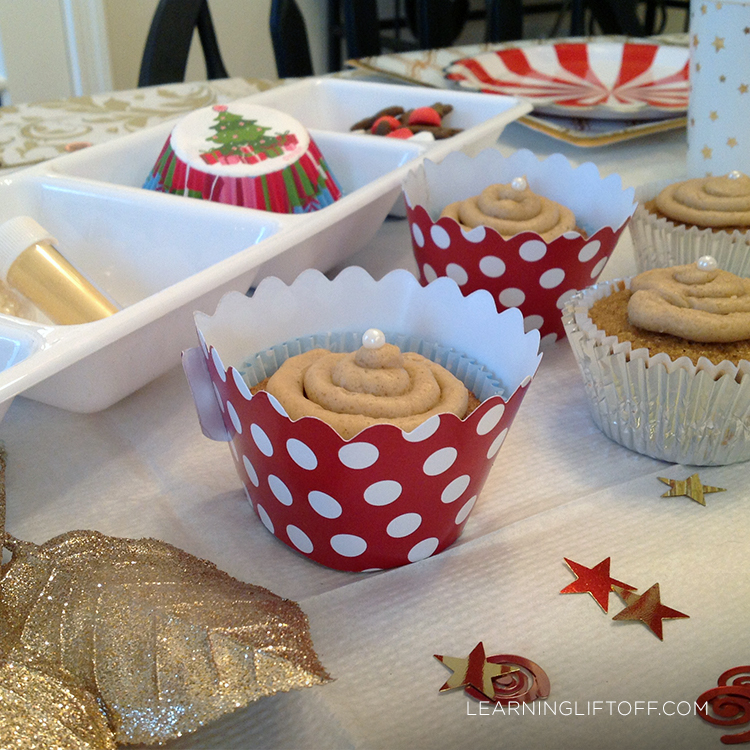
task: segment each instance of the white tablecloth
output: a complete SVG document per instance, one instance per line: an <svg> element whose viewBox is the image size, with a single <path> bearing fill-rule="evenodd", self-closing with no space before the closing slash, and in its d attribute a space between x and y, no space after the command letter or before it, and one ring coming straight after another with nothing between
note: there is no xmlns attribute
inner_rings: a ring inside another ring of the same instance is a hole
<svg viewBox="0 0 750 750"><path fill-rule="evenodd" d="M89 528L117 536L159 538L212 561L232 575L298 601L309 617L316 649L335 681L323 686L264 699L206 729L171 744L173 748L596 748L718 748L724 731L682 712L728 668L747 663L750 654L748 550L750 543L750 473L746 464L699 470L702 481L728 490L708 496L705 508L687 498L660 498L666 487L656 477L686 478L695 468L670 465L627 451L600 434L587 413L580 376L566 341L548 351L461 538L449 551L408 567L371 574L348 574L325 569L290 550L267 532L246 501L227 446L202 437L185 379L179 367L104 412L88 415L70 413L18 397L0 426L9 457L7 527L14 536L38 543L73 528ZM432 654L466 656L482 640L488 654L515 654L536 661L551 678L547 715L479 714L479 704L458 691L438 693L450 673ZM574 162L593 161L603 174L619 172L627 186L684 173L685 135L672 133L593 150L578 150L513 124L499 141L503 152L526 146L541 156L561 150ZM658 581L663 603L691 617L665 621L663 643L639 622L613 622L620 603L613 593L607 617L589 596L558 594L573 579L564 556L590 567L611 556L613 576L644 591ZM415 269L405 220L388 220L369 247L352 259L378 277L395 266ZM624 276L634 271L630 240L626 233L602 278Z"/></svg>

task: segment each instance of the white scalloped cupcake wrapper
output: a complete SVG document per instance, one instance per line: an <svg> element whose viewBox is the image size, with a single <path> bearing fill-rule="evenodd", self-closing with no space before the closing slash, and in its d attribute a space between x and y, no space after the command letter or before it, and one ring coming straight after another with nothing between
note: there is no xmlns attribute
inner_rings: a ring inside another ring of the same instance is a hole
<svg viewBox="0 0 750 750"><path fill-rule="evenodd" d="M596 328L588 316L588 311L596 300L608 295L626 280L598 284L575 295L563 309L563 323L583 377L588 407L594 421L605 435L627 448L658 459L688 465L725 465L750 459L750 362L742 360L738 366L724 361L718 366L701 357L697 366L686 357L673 360L665 353L649 356L647 349L632 350L630 342L621 342Z"/></svg>
<svg viewBox="0 0 750 750"><path fill-rule="evenodd" d="M716 258L720 268L742 277L750 277L750 233L734 232L714 232L709 229L676 225L665 218L660 218L646 210L642 203L655 197L662 190L675 180L663 180L645 184L637 189L636 194L639 204L629 224L634 250L637 271L640 272L654 268L688 264L707 254Z"/></svg>
<svg viewBox="0 0 750 750"><path fill-rule="evenodd" d="M485 366L453 349L433 342L426 342L418 337L392 332L384 332L386 341L399 347L402 352L415 352L442 366L458 378L481 402L497 394L507 400L509 395L498 380ZM298 338L292 341L277 345L251 356L239 369L243 377L251 388L273 374L290 357L318 348L323 348L335 352L355 352L361 345L363 332L328 332Z"/></svg>

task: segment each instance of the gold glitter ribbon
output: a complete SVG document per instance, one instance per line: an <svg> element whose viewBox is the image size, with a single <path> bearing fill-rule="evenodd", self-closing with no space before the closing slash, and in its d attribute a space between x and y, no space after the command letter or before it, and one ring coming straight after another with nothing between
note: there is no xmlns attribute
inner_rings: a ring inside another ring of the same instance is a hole
<svg viewBox="0 0 750 750"><path fill-rule="evenodd" d="M20 541L5 532L5 487L0 475L0 521L4 547L13 553L0 578L0 747L47 748L114 748L116 743L160 743L196 729L263 696L326 682L329 678L314 652L306 617L295 602L281 598L266 589L238 581L212 564L158 540L113 538L94 531L71 531L40 545ZM4 455L0 455L0 473L5 471Z"/></svg>

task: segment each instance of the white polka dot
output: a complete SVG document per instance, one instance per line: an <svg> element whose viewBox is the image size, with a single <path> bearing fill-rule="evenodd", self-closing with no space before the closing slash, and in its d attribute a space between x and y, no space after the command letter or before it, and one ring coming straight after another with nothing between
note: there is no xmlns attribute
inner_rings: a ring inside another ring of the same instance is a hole
<svg viewBox="0 0 750 750"><path fill-rule="evenodd" d="M524 318L524 332L528 332L534 330L539 330L544 324L544 318L539 315L529 315Z"/></svg>
<svg viewBox="0 0 750 750"><path fill-rule="evenodd" d="M547 246L542 240L530 240L523 243L519 249L519 253L522 259L529 262L534 262L539 260L544 257L547 251Z"/></svg>
<svg viewBox="0 0 750 750"><path fill-rule="evenodd" d="M367 548L367 542L359 536L347 534L338 534L331 537L331 547L339 554L345 557L357 557L363 554Z"/></svg>
<svg viewBox="0 0 750 750"><path fill-rule="evenodd" d="M284 482L278 477L272 474L268 476L268 483L271 490L275 497L285 506L291 506L293 502L292 494Z"/></svg>
<svg viewBox="0 0 750 750"><path fill-rule="evenodd" d="M441 495L441 501L446 504L452 503L460 497L465 491L470 483L470 479L469 475L462 475L451 481L447 486L446 486Z"/></svg>
<svg viewBox="0 0 750 750"><path fill-rule="evenodd" d="M509 428L504 428L498 435L494 440L490 446L487 453L487 458L492 459L496 455L503 443L507 435Z"/></svg>
<svg viewBox="0 0 750 750"><path fill-rule="evenodd" d="M462 286L468 282L468 275L465 269L457 263L449 263L446 268L446 274L455 281L457 285Z"/></svg>
<svg viewBox="0 0 750 750"><path fill-rule="evenodd" d="M497 278L503 275L506 269L506 265L502 259L496 256L489 255L482 258L479 262L479 269L484 275L490 278Z"/></svg>
<svg viewBox="0 0 750 750"><path fill-rule="evenodd" d="M499 294L498 299L501 304L506 307L519 307L525 300L525 293L520 289L511 287L505 289Z"/></svg>
<svg viewBox="0 0 750 750"><path fill-rule="evenodd" d="M428 283L435 281L438 277L436 272L430 264L425 263L422 269L425 277Z"/></svg>
<svg viewBox="0 0 750 750"><path fill-rule="evenodd" d="M581 237L581 233L576 231L571 230L564 233L561 235L567 239L577 239Z"/></svg>
<svg viewBox="0 0 750 750"><path fill-rule="evenodd" d="M532 380L532 376L530 375L526 375L528 376L525 376L521 383L519 387L523 388L528 386L531 382Z"/></svg>
<svg viewBox="0 0 750 750"><path fill-rule="evenodd" d="M562 310L568 302L577 292L577 289L570 289L562 294L556 301L556 305L558 309Z"/></svg>
<svg viewBox="0 0 750 750"><path fill-rule="evenodd" d="M379 454L378 447L369 443L359 442L345 445L339 451L338 456L343 465L352 469L364 469L370 467L378 460Z"/></svg>
<svg viewBox="0 0 750 750"><path fill-rule="evenodd" d="M386 529L388 535L394 538L402 538L408 536L418 529L422 522L422 517L416 513L406 513L395 518L389 523Z"/></svg>
<svg viewBox="0 0 750 750"><path fill-rule="evenodd" d="M488 410L478 422L476 430L478 435L486 435L494 429L500 421L505 411L505 406L503 403L499 403Z"/></svg>
<svg viewBox="0 0 750 750"><path fill-rule="evenodd" d="M583 263L590 260L598 253L602 243L598 240L594 240L594 241L587 243L581 250L578 255L578 260Z"/></svg>
<svg viewBox="0 0 750 750"><path fill-rule="evenodd" d="M456 449L452 447L446 447L435 452L425 460L423 467L424 473L429 476L436 476L447 470L455 461L458 454Z"/></svg>
<svg viewBox="0 0 750 750"><path fill-rule="evenodd" d="M255 423L251 425L250 431L253 439L257 447L265 456L269 457L273 455L273 446L269 438L260 426Z"/></svg>
<svg viewBox="0 0 750 750"><path fill-rule="evenodd" d="M437 430L440 424L440 415L434 415L422 423L413 430L403 435L404 439L410 442L420 442L432 436Z"/></svg>
<svg viewBox="0 0 750 750"><path fill-rule="evenodd" d="M418 224L414 223L411 228L413 237L416 244L420 248L424 247L425 242L423 233L421 229Z"/></svg>
<svg viewBox="0 0 750 750"><path fill-rule="evenodd" d="M244 468L250 481L257 487L259 486L259 479L256 471L254 467L250 461L244 454L242 458L243 462Z"/></svg>
<svg viewBox="0 0 750 750"><path fill-rule="evenodd" d="M439 541L436 537L432 537L421 541L413 547L412 547L407 556L408 560L411 562L416 562L431 556L437 548Z"/></svg>
<svg viewBox="0 0 750 750"><path fill-rule="evenodd" d="M248 386L244 379L238 370L232 367L231 370L235 384L238 389L240 393L245 399L249 400L253 397Z"/></svg>
<svg viewBox="0 0 750 750"><path fill-rule="evenodd" d="M217 386L215 382L212 382L212 384L215 396L218 403L222 412L226 411L225 410L225 406L222 398Z"/></svg>
<svg viewBox="0 0 750 750"><path fill-rule="evenodd" d="M308 501L315 512L325 518L333 519L339 517L342 513L342 508L338 501L326 493L315 490L308 493Z"/></svg>
<svg viewBox="0 0 750 750"><path fill-rule="evenodd" d="M470 231L464 231L462 227L462 233L465 239L470 242L475 244L481 242L485 239L486 235L486 228L481 225L468 230Z"/></svg>
<svg viewBox="0 0 750 750"><path fill-rule="evenodd" d="M435 245L441 249L447 249L450 245L450 237L444 228L437 225L433 225L430 230L431 238Z"/></svg>
<svg viewBox="0 0 750 750"><path fill-rule="evenodd" d="M544 349L550 346L556 342L559 334L553 332L546 335L541 338L540 343L540 349Z"/></svg>
<svg viewBox="0 0 750 750"><path fill-rule="evenodd" d="M565 277L564 269L558 268L546 270L540 277L539 284L546 289L551 289L560 285L563 281Z"/></svg>
<svg viewBox="0 0 750 750"><path fill-rule="evenodd" d="M292 438L287 441L286 446L288 452L293 461L302 469L311 470L315 469L318 465L318 461L314 452L304 443L297 439Z"/></svg>
<svg viewBox="0 0 750 750"><path fill-rule="evenodd" d="M274 533L274 526L270 517L262 505L258 504L256 509L259 517L264 526L272 533Z"/></svg>
<svg viewBox="0 0 750 750"><path fill-rule="evenodd" d="M393 480L383 480L370 485L364 492L364 498L367 503L374 506L385 506L395 501L402 493L402 488L401 484Z"/></svg>
<svg viewBox="0 0 750 750"><path fill-rule="evenodd" d="M211 350L211 354L214 365L222 381L226 383L226 372L220 357L216 349L215 348Z"/></svg>
<svg viewBox="0 0 750 750"><path fill-rule="evenodd" d="M295 547L302 552L308 554L313 551L314 547L309 537L302 530L291 524L286 527L286 532L290 540Z"/></svg>
<svg viewBox="0 0 750 750"><path fill-rule="evenodd" d="M591 278L596 279L600 274L603 270L608 260L608 257L603 257L594 267L591 272Z"/></svg>
<svg viewBox="0 0 750 750"><path fill-rule="evenodd" d="M477 496L475 495L467 501L459 511L456 517L455 522L457 526L464 522L468 516L473 508L477 500Z"/></svg>
<svg viewBox="0 0 750 750"><path fill-rule="evenodd" d="M236 411L232 403L227 400L226 409L231 421L237 433L240 434L242 433L242 425L239 416Z"/></svg>
<svg viewBox="0 0 750 750"><path fill-rule="evenodd" d="M269 401L273 408L282 416L287 417L288 415L286 411L282 405L276 397L269 393L268 395Z"/></svg>

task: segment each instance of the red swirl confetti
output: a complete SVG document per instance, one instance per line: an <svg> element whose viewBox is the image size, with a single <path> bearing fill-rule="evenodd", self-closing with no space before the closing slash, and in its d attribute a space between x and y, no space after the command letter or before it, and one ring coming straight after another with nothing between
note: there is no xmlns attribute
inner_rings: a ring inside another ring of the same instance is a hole
<svg viewBox="0 0 750 750"><path fill-rule="evenodd" d="M508 705L512 703L528 703L540 698L548 698L550 691L550 682L548 676L541 667L532 661L515 655L496 655L487 657L486 661L494 664L511 667L516 670L492 679L494 690L494 696L486 695L470 685L465 686L465 692L480 701L490 700L501 705Z"/></svg>
<svg viewBox="0 0 750 750"><path fill-rule="evenodd" d="M709 689L700 695L696 702L698 713L705 721L717 725L727 727L742 725L750 723L750 666L739 666L726 671L719 678L717 687ZM738 744L750 741L750 730L737 734L728 734L721 737L722 744Z"/></svg>

